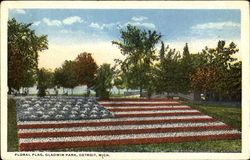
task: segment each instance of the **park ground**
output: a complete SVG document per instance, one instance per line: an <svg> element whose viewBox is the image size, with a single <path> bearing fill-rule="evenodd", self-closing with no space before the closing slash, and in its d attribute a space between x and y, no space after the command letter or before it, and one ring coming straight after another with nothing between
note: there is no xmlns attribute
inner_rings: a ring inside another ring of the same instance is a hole
<svg viewBox="0 0 250 160"><path fill-rule="evenodd" d="M152 144L130 145L98 147L73 148L63 149L52 150L54 151L89 151L112 152L241 152L241 139L234 140L224 140L202 141L185 142L177 143L170 143ZM241 131L242 117L241 119L242 110L240 106L236 107L220 105L203 104L192 102L185 101L181 101L181 102L190 106L193 108L198 110L221 121L238 130ZM15 100L12 98L8 100L8 151L18 151L18 143L16 123L16 111Z"/></svg>

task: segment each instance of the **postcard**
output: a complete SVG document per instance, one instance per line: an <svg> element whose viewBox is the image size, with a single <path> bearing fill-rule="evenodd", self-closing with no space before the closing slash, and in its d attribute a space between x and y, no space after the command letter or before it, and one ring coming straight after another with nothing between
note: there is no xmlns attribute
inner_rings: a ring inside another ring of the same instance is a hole
<svg viewBox="0 0 250 160"><path fill-rule="evenodd" d="M55 1L3 1L1 7L1 152L2 159L139 159L246 159L250 158L249 141L249 92L250 88L249 69L249 10L248 3L243 1L220 2L216 1L187 1L183 2L171 1L89 1L85 2Z"/></svg>

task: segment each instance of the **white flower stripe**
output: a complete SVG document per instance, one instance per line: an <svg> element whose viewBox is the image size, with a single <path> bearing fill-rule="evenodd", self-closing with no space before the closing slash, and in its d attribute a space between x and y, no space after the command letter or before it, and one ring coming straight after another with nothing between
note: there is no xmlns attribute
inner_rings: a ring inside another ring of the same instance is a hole
<svg viewBox="0 0 250 160"><path fill-rule="evenodd" d="M148 138L155 138L172 137L176 137L195 136L205 135L208 136L213 135L232 134L236 134L240 133L239 131L235 130L220 130L218 131L208 131L188 132L178 132L160 133L156 133L136 134L116 135L111 135L93 136L89 136L69 137L59 137L51 138L53 137L47 138L20 138L19 143L20 141L20 144L24 143L28 143L47 142L65 142L84 141L95 141L114 140L129 139Z"/></svg>
<svg viewBox="0 0 250 160"><path fill-rule="evenodd" d="M40 129L42 128L32 129L19 129L18 133L30 133L47 132L70 132L90 131L94 131L113 130L122 130L129 129L133 130L138 129L145 129L158 128L162 128L181 127L185 127L204 126L211 126L226 125L222 122L206 122L204 123L177 123L159 124L155 124L137 125L128 125L110 126L103 126L81 127L63 128L46 128Z"/></svg>
<svg viewBox="0 0 250 160"><path fill-rule="evenodd" d="M126 121L143 120L153 120L170 119L182 119L199 118L212 118L212 117L205 115L198 115L192 116L189 115L185 116L171 116L153 117L140 117L122 118L113 118L103 119L85 120L72 120L54 121L18 121L17 124L20 125L24 125L41 124L58 124L73 123L77 123L94 122L108 122L115 121L113 122L120 121Z"/></svg>
<svg viewBox="0 0 250 160"><path fill-rule="evenodd" d="M162 113L177 113L192 112L200 112L196 110L160 110L148 111L144 110L146 111L131 111L123 112L125 111L121 112L113 112L116 114L121 114L119 115L126 114L147 114Z"/></svg>
<svg viewBox="0 0 250 160"><path fill-rule="evenodd" d="M130 103L134 104L132 103L145 104L152 104L157 103L155 104L160 103L164 103L175 104L179 104L179 102L171 101L151 101L147 102L141 101L116 101L118 102L114 101L102 101L104 102L100 101L97 103L102 104L122 104L120 103L125 104L125 103L128 104L132 104Z"/></svg>
<svg viewBox="0 0 250 160"><path fill-rule="evenodd" d="M172 108L191 108L191 107L184 105L174 105L166 106L162 105L164 106L103 106L107 109L114 108L118 108L116 109L120 108L124 109L125 108L167 108L165 107Z"/></svg>

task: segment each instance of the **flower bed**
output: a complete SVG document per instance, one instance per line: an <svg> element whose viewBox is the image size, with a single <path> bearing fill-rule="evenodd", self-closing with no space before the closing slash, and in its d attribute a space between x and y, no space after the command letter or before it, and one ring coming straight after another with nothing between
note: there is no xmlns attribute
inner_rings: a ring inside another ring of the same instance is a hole
<svg viewBox="0 0 250 160"><path fill-rule="evenodd" d="M37 121L64 120L68 120L73 119L77 120L84 119L94 119L107 118L111 118L113 117L112 113L102 106L96 102L94 98L75 97L67 96L63 96L59 97L50 97L40 98L36 97L19 99L17 102L17 120L20 121Z"/></svg>
<svg viewBox="0 0 250 160"><path fill-rule="evenodd" d="M94 103L94 100L88 100L81 105L77 104L71 106L74 100L70 100L56 104L53 108L59 107L60 108L63 103L64 105L60 111L60 116L64 112L69 112L75 115L78 113L79 109L83 112L90 112L94 114L86 119L76 119L72 118L67 120L52 120L48 121L44 120L36 121L18 121L18 125L19 149L23 151L34 150L54 149L78 147L102 146L132 144L159 143L178 142L204 140L233 139L241 138L241 133L238 131L223 123L190 107L174 101L168 102L156 100L154 101L149 100L143 101L133 101L132 99L128 100L128 104L123 98L122 101L114 101L110 102L106 100L104 102ZM94 115L99 111L101 114L107 111L113 112L110 114L114 117L106 118L93 119ZM51 114L58 111L50 109ZM38 106L44 103L41 99ZM28 108L31 106L27 105L24 107ZM25 111L28 112L33 110L31 109ZM100 111L100 107L105 109ZM91 107L87 107L93 104L95 104ZM50 106L46 103L46 107Z"/></svg>

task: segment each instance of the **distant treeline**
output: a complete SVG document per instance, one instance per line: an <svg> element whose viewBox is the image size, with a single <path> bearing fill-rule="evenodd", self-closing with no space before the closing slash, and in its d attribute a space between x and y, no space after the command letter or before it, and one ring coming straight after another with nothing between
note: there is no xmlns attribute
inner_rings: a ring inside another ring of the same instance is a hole
<svg viewBox="0 0 250 160"><path fill-rule="evenodd" d="M109 98L111 88L115 86L119 89L139 89L141 94L146 91L148 98L154 93L158 94L175 92L186 93L194 92L199 94L203 93L207 100L234 101L241 101L242 62L233 57L239 50L234 42L230 42L227 46L225 40L220 40L215 48L209 48L205 47L202 51L194 54L190 54L187 42L184 46L182 53L171 48L161 41L162 35L155 31L147 30L130 25L120 30L121 37L121 41L112 40L112 44L118 46L125 60L115 59L115 67L105 63L100 66L97 65L91 53L84 52L78 55L75 60L71 61L65 60L61 67L57 68L53 71L44 68L38 69L38 53L48 48L47 35L37 36L34 30L29 28L32 23L28 24L19 23L14 19L8 20L8 80L9 94L13 93L13 91L37 85L40 96L45 96L47 88L56 88L61 87L74 89L77 85L86 85L88 89L92 89L96 91L97 95L103 98ZM157 51L156 45L161 42L161 49Z"/></svg>

